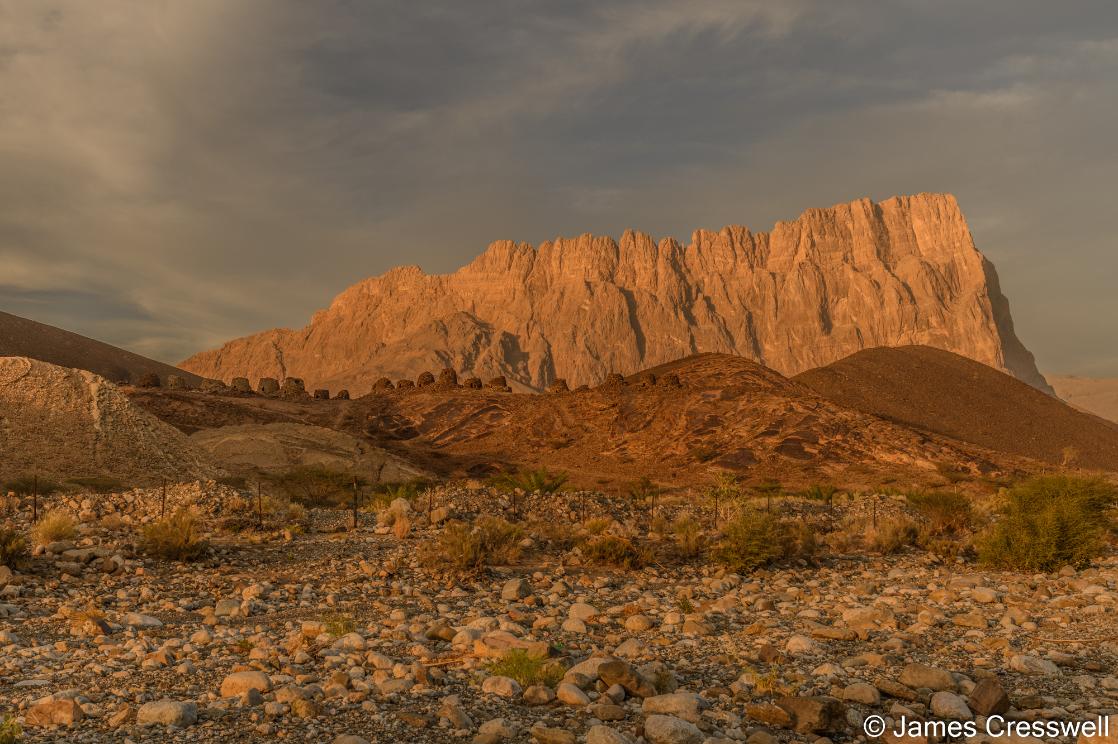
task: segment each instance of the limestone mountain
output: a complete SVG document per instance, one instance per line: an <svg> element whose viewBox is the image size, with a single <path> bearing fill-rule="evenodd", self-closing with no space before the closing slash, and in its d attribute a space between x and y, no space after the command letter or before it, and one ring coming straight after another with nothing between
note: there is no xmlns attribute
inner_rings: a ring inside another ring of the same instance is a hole
<svg viewBox="0 0 1118 744"><path fill-rule="evenodd" d="M558 377L573 385L598 383L610 372L628 373L699 352L721 352L747 357L787 375L824 365L868 347L922 344L949 350L1010 373L1045 392L1051 391L1024 345L1018 339L993 266L977 249L954 196L924 193L875 202L865 199L825 209L812 209L764 234L733 225L718 232L696 231L688 245L628 230L619 240L589 235L532 245L497 241L471 263L450 275L427 275L415 266L400 267L348 288L301 330L277 329L235 340L182 362L184 368L209 378L302 376L310 387L345 388L356 394L366 393L377 376L414 378L420 371L449 367L465 375L504 375L515 389L540 390Z"/></svg>

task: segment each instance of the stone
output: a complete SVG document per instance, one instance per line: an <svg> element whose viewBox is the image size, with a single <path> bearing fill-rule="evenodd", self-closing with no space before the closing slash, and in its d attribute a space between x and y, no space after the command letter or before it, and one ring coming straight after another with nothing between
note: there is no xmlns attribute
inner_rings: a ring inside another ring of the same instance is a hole
<svg viewBox="0 0 1118 744"><path fill-rule="evenodd" d="M1098 732L1094 732L1090 735L1080 734L1076 744L1118 744L1118 715L1109 715L1103 722L1103 726L1102 730Z"/></svg>
<svg viewBox="0 0 1118 744"><path fill-rule="evenodd" d="M1024 674L1043 676L1051 676L1059 674L1059 669L1053 662L1028 655L1013 655L1009 661L1009 666L1011 670Z"/></svg>
<svg viewBox="0 0 1118 744"><path fill-rule="evenodd" d="M129 613L123 616L122 622L125 626L138 629L154 629L163 627L163 623L158 618L138 613Z"/></svg>
<svg viewBox="0 0 1118 744"><path fill-rule="evenodd" d="M800 733L810 733L823 734L841 730L846 724L846 709L839 700L827 696L795 697L790 696L777 699L776 704L790 714L794 730Z"/></svg>
<svg viewBox="0 0 1118 744"><path fill-rule="evenodd" d="M503 601L515 601L527 597L531 592L531 586L528 581L522 578L515 578L507 581L502 588L501 597Z"/></svg>
<svg viewBox="0 0 1118 744"><path fill-rule="evenodd" d="M261 377L259 380L257 390L260 394L270 396L276 395L279 393L280 389L279 381L275 378L271 377Z"/></svg>
<svg viewBox="0 0 1118 744"><path fill-rule="evenodd" d="M989 677L979 681L971 691L967 701L969 708L979 715L987 716L996 714L1003 715L1010 709L1010 700L1000 682L995 677Z"/></svg>
<svg viewBox="0 0 1118 744"><path fill-rule="evenodd" d="M233 377L230 383L230 386L233 391L240 393L249 393L253 392L248 377Z"/></svg>
<svg viewBox="0 0 1118 744"><path fill-rule="evenodd" d="M259 671L242 671L232 673L226 676L221 685L220 691L221 697L238 697L252 688L260 692L269 692L272 688L272 684L268 675Z"/></svg>
<svg viewBox="0 0 1118 744"><path fill-rule="evenodd" d="M866 705L878 705L881 699L879 690L872 685L864 682L856 682L849 685L844 688L842 698L847 701L860 703Z"/></svg>
<svg viewBox="0 0 1118 744"><path fill-rule="evenodd" d="M911 688L925 688L935 691L954 691L957 687L953 676L950 672L918 663L910 663L903 669L899 678L900 683Z"/></svg>
<svg viewBox="0 0 1118 744"><path fill-rule="evenodd" d="M70 727L84 719L84 713L76 701L72 699L61 699L38 703L29 708L25 716L25 720L28 726L35 727L66 726Z"/></svg>
<svg viewBox="0 0 1118 744"><path fill-rule="evenodd" d="M633 744L633 740L628 736L605 725L598 724L590 727L586 735L585 744Z"/></svg>
<svg viewBox="0 0 1118 744"><path fill-rule="evenodd" d="M598 676L607 686L617 684L624 688L628 693L642 698L651 697L657 694L657 690L653 684L638 673L633 667L623 660L615 659L603 662L598 668Z"/></svg>
<svg viewBox="0 0 1118 744"><path fill-rule="evenodd" d="M417 376L416 383L416 387L420 387L420 388L434 385L436 380L433 374L429 371L424 371Z"/></svg>
<svg viewBox="0 0 1118 744"><path fill-rule="evenodd" d="M280 389L280 395L284 397L297 398L302 398L306 396L306 388L303 378L287 377L282 382Z"/></svg>
<svg viewBox="0 0 1118 744"><path fill-rule="evenodd" d="M544 705L556 699L556 693L550 688L544 685L532 685L525 689L522 696L523 701L529 705Z"/></svg>
<svg viewBox="0 0 1118 744"><path fill-rule="evenodd" d="M645 719L644 726L644 737L651 744L702 744L704 737L702 731L692 723L672 716L664 715L653 715Z"/></svg>
<svg viewBox="0 0 1118 744"><path fill-rule="evenodd" d="M700 695L688 692L676 692L671 694L657 695L644 698L642 705L642 711L644 715L662 714L674 716L695 723L699 723L701 711L708 705Z"/></svg>
<svg viewBox="0 0 1118 744"><path fill-rule="evenodd" d="M534 741L540 744L576 744L577 739L573 731L565 729L549 727L537 723L530 729L530 733Z"/></svg>
<svg viewBox="0 0 1118 744"><path fill-rule="evenodd" d="M158 701L146 703L137 710L136 723L141 726L158 724L163 725L171 725L183 728L194 724L197 720L198 714L197 705L192 702L182 702L165 699Z"/></svg>
<svg viewBox="0 0 1118 744"><path fill-rule="evenodd" d="M486 678L482 684L482 692L508 698L515 698L520 696L522 692L521 685L511 678L505 676L493 675Z"/></svg>
<svg viewBox="0 0 1118 744"><path fill-rule="evenodd" d="M583 707L591 703L590 697L577 686L568 682L561 682L556 689L556 696L559 701L567 705L578 707Z"/></svg>
<svg viewBox="0 0 1118 744"><path fill-rule="evenodd" d="M964 699L952 692L942 691L933 694L930 705L933 714L939 718L953 720L969 720L973 718L973 714Z"/></svg>

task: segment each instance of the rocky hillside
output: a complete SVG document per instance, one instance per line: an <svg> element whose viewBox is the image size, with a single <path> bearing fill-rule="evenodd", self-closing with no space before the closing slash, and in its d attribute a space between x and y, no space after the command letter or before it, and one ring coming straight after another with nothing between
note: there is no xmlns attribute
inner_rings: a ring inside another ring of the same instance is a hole
<svg viewBox="0 0 1118 744"><path fill-rule="evenodd" d="M426 275L417 267L400 267L347 289L301 330L278 329L231 341L220 349L199 353L182 363L184 368L209 378L302 376L310 387L348 388L354 394L366 393L377 376L412 377L423 370L450 367L470 376L505 375L514 388L540 390L557 377L574 384L599 382L610 372L627 373L699 352L723 352L750 358L787 375L824 365L867 347L924 344L947 349L1008 372L1049 393L1028 349L1018 340L993 267L976 248L956 201L951 195L923 194L875 202L865 199L827 209L809 209L795 221L778 223L770 233L754 233L742 226L695 232L688 246L629 230L618 240L588 235L530 246L501 240L453 275Z"/></svg>
<svg viewBox="0 0 1118 744"><path fill-rule="evenodd" d="M157 374L164 383L168 375L177 375L193 385L199 384L202 379L183 370L72 332L0 311L0 356L20 356L40 360L59 366L87 370L114 382L137 382L144 374Z"/></svg>
<svg viewBox="0 0 1118 744"><path fill-rule="evenodd" d="M995 370L955 354L925 346L867 349L830 365L797 375L794 379L836 403L923 431L928 431L998 451L1055 464L1118 471L1118 425L1083 412Z"/></svg>
<svg viewBox="0 0 1118 744"><path fill-rule="evenodd" d="M23 357L0 357L0 473L12 477L29 472L56 479L108 475L134 483L151 482L163 476L176 480L213 476L219 472L184 434L137 407L109 381L88 371L64 368Z"/></svg>

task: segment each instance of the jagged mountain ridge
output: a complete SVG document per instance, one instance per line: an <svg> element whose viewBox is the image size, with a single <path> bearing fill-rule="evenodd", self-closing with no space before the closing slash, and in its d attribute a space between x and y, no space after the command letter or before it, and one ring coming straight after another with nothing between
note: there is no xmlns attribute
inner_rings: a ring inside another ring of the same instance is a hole
<svg viewBox="0 0 1118 744"><path fill-rule="evenodd" d="M832 362L866 347L920 344L946 349L995 367L1051 393L1030 354L1017 337L993 267L978 251L954 196L922 193L875 202L865 199L825 209L812 209L764 234L733 225L718 232L696 231L689 246L629 230L618 240L588 235L531 245L498 240L467 266L449 275L427 275L415 266L402 266L348 288L301 330L277 329L235 340L187 359L181 366L200 375L228 380L235 376L302 376L310 387L345 388L356 394L367 392L377 376L414 377L421 371L443 367L482 377L503 374L517 389L540 390L557 377L573 385L598 383L610 372L627 373L694 353L717 352L744 356L788 375Z"/></svg>

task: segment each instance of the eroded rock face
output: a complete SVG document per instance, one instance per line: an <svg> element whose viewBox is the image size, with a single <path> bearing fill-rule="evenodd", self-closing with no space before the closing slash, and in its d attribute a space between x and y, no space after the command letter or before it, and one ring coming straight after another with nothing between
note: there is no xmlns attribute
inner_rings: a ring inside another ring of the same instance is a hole
<svg viewBox="0 0 1118 744"><path fill-rule="evenodd" d="M501 240L453 275L427 275L415 266L398 268L350 287L303 330L274 330L237 340L184 361L183 368L207 376L300 374L313 386L343 386L363 395L377 374L411 378L431 367L446 367L484 379L503 374L513 388L543 390L558 377L573 386L600 383L610 371L631 372L697 352L725 352L747 357L788 375L824 365L867 347L924 344L949 350L1009 372L1032 385L1048 389L1031 356L1016 336L993 266L978 252L956 201L951 195L924 194L875 202L865 199L827 209L809 209L795 221L778 223L770 233L754 233L741 226L695 232L688 246L629 230L618 240L587 235L530 246Z"/></svg>

